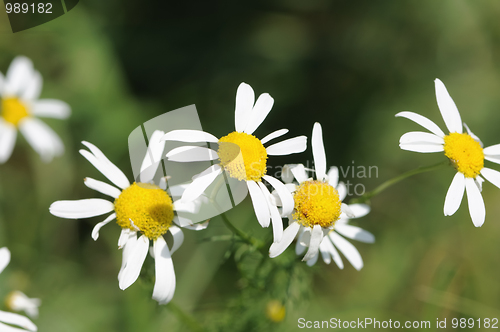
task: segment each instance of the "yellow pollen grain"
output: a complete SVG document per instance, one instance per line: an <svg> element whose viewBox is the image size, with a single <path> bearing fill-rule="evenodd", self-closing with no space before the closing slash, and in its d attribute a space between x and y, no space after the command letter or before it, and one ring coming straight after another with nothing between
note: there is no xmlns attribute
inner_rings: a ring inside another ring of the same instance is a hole
<svg viewBox="0 0 500 332"><path fill-rule="evenodd" d="M267 168L267 152L261 141L254 136L245 133L233 132L223 137L219 141L219 146L218 153L221 166L226 170L231 177L240 180L246 180L261 181L261 178L266 174Z"/></svg>
<svg viewBox="0 0 500 332"><path fill-rule="evenodd" d="M474 178L481 173L480 172L484 166L484 156L483 149L480 144L467 134L451 133L444 137L445 144L444 145L444 150L445 154L452 162L457 170L462 173L468 178Z"/></svg>
<svg viewBox="0 0 500 332"><path fill-rule="evenodd" d="M297 220L306 227L312 227L315 225L319 225L324 228L333 226L340 217L341 213L341 201L337 190L327 183L321 181L311 180L302 183L298 186L294 195L295 211L293 214L294 219Z"/></svg>
<svg viewBox="0 0 500 332"><path fill-rule="evenodd" d="M114 201L117 222L119 226L133 230L137 230L134 225L146 236L151 240L155 240L159 237L167 232L173 220L174 214L172 199L165 191L154 185L145 183L133 183L131 186L123 190L119 197ZM133 221L134 227L129 221Z"/></svg>
<svg viewBox="0 0 500 332"><path fill-rule="evenodd" d="M1 115L4 120L14 125L14 126L18 126L19 122L26 117L29 116L26 106L17 98L6 98L1 100Z"/></svg>

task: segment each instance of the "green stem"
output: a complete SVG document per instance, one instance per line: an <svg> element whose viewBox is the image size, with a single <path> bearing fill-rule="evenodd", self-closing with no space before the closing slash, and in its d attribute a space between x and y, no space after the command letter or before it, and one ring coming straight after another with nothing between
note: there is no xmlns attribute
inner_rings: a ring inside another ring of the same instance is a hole
<svg viewBox="0 0 500 332"><path fill-rule="evenodd" d="M445 161L441 162L434 165L423 167L419 167L413 170L404 173L392 179L386 181L371 191L366 193L360 197L352 200L351 199L350 203L364 203L380 193L389 187L407 178L417 174L433 171L450 165L449 159Z"/></svg>
<svg viewBox="0 0 500 332"><path fill-rule="evenodd" d="M253 247L260 252L265 256L269 255L268 254L267 250L265 248L265 244L261 241L245 233L233 225L224 213L220 214L220 215L224 223L233 233L239 237L245 242Z"/></svg>
<svg viewBox="0 0 500 332"><path fill-rule="evenodd" d="M201 324L197 321L191 316L182 310L178 305L173 302L170 302L167 306L170 311L171 311L177 316L179 320L183 322L191 331L200 332L204 331L204 329Z"/></svg>

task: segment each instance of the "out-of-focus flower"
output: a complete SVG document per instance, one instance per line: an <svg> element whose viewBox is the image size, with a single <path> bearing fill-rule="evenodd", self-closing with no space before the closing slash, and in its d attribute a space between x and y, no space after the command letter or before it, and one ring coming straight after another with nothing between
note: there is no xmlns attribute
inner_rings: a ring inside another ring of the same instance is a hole
<svg viewBox="0 0 500 332"><path fill-rule="evenodd" d="M267 303L266 308L266 316L273 322L278 323L284 320L286 313L286 309L285 307L280 301L276 300L272 300Z"/></svg>
<svg viewBox="0 0 500 332"><path fill-rule="evenodd" d="M220 163L212 166L197 176L183 194L182 200L188 202L197 198L225 171L230 177L246 182L251 198L257 219L262 227L268 227L272 220L274 241L279 241L283 234L283 227L280 214L277 207L273 204L270 198L270 193L263 180L267 181L280 195L283 206L283 216L291 213L293 209L293 200L289 192L281 181L267 174L267 156L287 155L302 152L306 149L307 136L301 136L289 139L264 147L266 143L287 133L288 129L281 129L271 133L260 140L252 135L265 119L271 110L275 100L267 93L261 94L255 103L255 92L247 83L241 83L238 88L236 96L235 117L235 131L219 139L209 133L193 130L176 130L166 133L164 140L178 141L194 143L204 142L220 144L217 151L208 148L196 147L191 148L181 147L171 150L166 156L173 161L203 161L219 159Z"/></svg>
<svg viewBox="0 0 500 332"><path fill-rule="evenodd" d="M87 199L72 201L56 201L50 207L50 212L55 216L73 219L88 218L113 212L106 219L95 226L92 232L92 239L97 240L101 228L115 219L122 230L118 242L118 247L123 250L123 256L121 269L118 275L119 287L124 290L134 283L138 277L152 241L153 247L151 254L155 260L156 279L152 297L161 304L166 304L171 300L174 294L176 282L174 268L171 256L182 244L184 236L180 228L172 223L178 223L178 216L174 215L174 211L193 212L192 206L174 202L166 191L167 185L165 178L157 185L152 182L155 172L150 171L150 166L157 167L151 160L160 160L163 153L165 142L160 140L164 133L156 130L151 137L147 153L141 168L141 178L142 182L130 184L123 172L117 167L95 146L87 142L82 142L90 151L80 150L81 154L116 186L89 178L85 178L85 185L90 188L113 198L114 202L102 199ZM163 236L169 231L173 237L173 246L169 248ZM205 229L208 223L189 225L183 227L196 230ZM180 189L170 187L171 193ZM145 174L150 175L150 179L146 178Z"/></svg>
<svg viewBox="0 0 500 332"><path fill-rule="evenodd" d="M56 133L37 117L45 117L61 119L67 119L71 113L69 105L62 101L53 99L39 99L42 87L42 78L39 72L34 69L31 60L22 56L14 58L5 77L0 72L0 163L6 162L11 155L15 144L18 130L22 133L28 142L41 157L44 162L52 161L53 157L61 155L64 151L64 145Z"/></svg>
<svg viewBox="0 0 500 332"><path fill-rule="evenodd" d="M37 298L30 298L22 292L18 291L13 291L8 294L5 302L7 307L8 308L13 311L23 311L29 316L33 318L37 318L39 314L39 308L41 304L41 300Z"/></svg>
<svg viewBox="0 0 500 332"><path fill-rule="evenodd" d="M355 247L342 237L341 234L349 238L365 242L373 242L374 238L372 234L357 227L348 224L348 219L364 216L370 211L369 206L362 204L348 205L342 202L348 193L344 184L340 182L338 168L332 167L326 174L326 157L322 135L322 129L319 123L314 124L312 136L312 148L315 167L315 179L309 178L306 169L302 164L292 165L287 165L284 169L282 176L288 189L293 193L294 205L293 212L288 215L289 225L284 232L282 241L272 244L270 248L270 258L280 255L291 243L299 233L296 254L302 254L308 246L308 250L303 259L309 265L313 265L317 261L320 251L325 262L329 264L332 258L341 269L343 264L336 247L342 252L355 268L359 270L363 265L361 257ZM275 195L277 205L281 205L279 196ZM298 186L293 183L294 179L298 182Z"/></svg>
<svg viewBox="0 0 500 332"><path fill-rule="evenodd" d="M27 318L19 314L2 311L0 311L0 332L21 331L37 331L36 325ZM11 256L10 251L4 247L0 249L0 274L4 269L9 264ZM13 327L10 325L14 325L20 327L21 329Z"/></svg>
<svg viewBox="0 0 500 332"><path fill-rule="evenodd" d="M479 228L484 223L486 214L484 201L481 194L483 180L482 176L491 183L500 188L500 172L484 166L484 159L500 164L500 144L484 148L480 139L462 122L460 114L454 102L443 83L437 78L435 84L436 95L438 106L449 133L448 136L433 122L427 118L418 114L406 111L398 113L395 117L405 117L415 122L430 131L432 133L420 132L408 132L400 138L400 149L423 153L443 152L455 167L457 172L449 188L445 199L444 210L444 216L451 216L458 210L465 192L467 192L469 211L474 225ZM464 125L467 133L463 133Z"/></svg>

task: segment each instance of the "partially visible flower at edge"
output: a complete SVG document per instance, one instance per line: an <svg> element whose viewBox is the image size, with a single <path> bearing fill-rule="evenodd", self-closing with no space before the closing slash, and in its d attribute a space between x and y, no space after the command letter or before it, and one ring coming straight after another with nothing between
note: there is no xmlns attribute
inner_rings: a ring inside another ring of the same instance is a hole
<svg viewBox="0 0 500 332"><path fill-rule="evenodd" d="M37 331L37 326L30 320L26 317L15 313L0 311L0 331L30 331L34 332ZM10 251L5 247L0 248L0 274L4 269L9 264L11 256ZM11 325L19 326L23 330L16 328L12 327Z"/></svg>
<svg viewBox="0 0 500 332"><path fill-rule="evenodd" d="M10 157L15 145L18 130L22 133L28 142L39 155L44 162L49 162L56 156L62 155L64 151L64 146L61 140L53 130L37 117L45 117L63 119L69 118L71 111L69 105L63 101L52 99L39 99L42 87L42 78L39 72L34 69L31 60L23 56L18 56L12 62L5 77L0 72L0 164L6 162Z"/></svg>

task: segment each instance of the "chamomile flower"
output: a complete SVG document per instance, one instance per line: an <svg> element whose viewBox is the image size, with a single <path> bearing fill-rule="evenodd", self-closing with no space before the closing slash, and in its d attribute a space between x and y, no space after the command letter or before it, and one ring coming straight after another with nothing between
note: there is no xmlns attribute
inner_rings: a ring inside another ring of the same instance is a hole
<svg viewBox="0 0 500 332"><path fill-rule="evenodd" d="M153 247L151 254L155 260L155 283L152 297L161 304L166 304L171 300L174 294L176 282L174 268L171 256L182 244L184 236L180 228L174 224L179 224L179 216L175 215L174 211L192 211L191 207L174 202L169 194L165 191L167 187L165 177L157 186L152 180L156 172L151 172L151 167L158 167L164 148L165 142L160 140L164 133L156 130L151 136L148 151L141 167L141 182L130 183L125 175L95 146L87 142L82 142L90 151L80 150L81 154L115 185L115 186L90 178L85 179L86 186L110 197L115 201L110 201L102 199L87 199L72 201L56 201L50 207L50 212L55 216L73 219L94 217L112 212L106 219L95 226L92 232L92 239L97 240L101 228L116 218L117 223L122 229L118 242L119 249L123 249L122 265L118 277L120 289L124 290L134 283L138 277L152 241ZM173 237L173 246L169 248L163 236L169 231ZM186 228L197 230L206 228L207 223L194 225L182 225ZM170 188L171 195L181 195L176 193L179 189Z"/></svg>
<svg viewBox="0 0 500 332"><path fill-rule="evenodd" d="M28 316L33 318L37 318L39 314L39 308L41 304L41 300L37 298L30 298L22 292L18 291L13 291L8 294L6 301L6 305L10 310L15 311L24 311Z"/></svg>
<svg viewBox="0 0 500 332"><path fill-rule="evenodd" d="M460 114L454 102L443 83L437 78L435 82L436 95L438 106L449 133L447 135L433 122L427 118L418 114L406 111L398 113L395 117L405 117L419 124L431 132L409 132L403 135L400 140L400 147L404 150L423 153L443 152L455 167L457 171L448 190L445 200L444 209L444 216L451 216L458 210L465 191L467 195L468 205L473 224L477 227L481 227L485 220L485 205L481 194L483 177L494 185L500 188L500 172L484 166L484 159L500 164L500 144L484 148L480 139L462 122ZM462 132L465 126L467 133Z"/></svg>
<svg viewBox="0 0 500 332"><path fill-rule="evenodd" d="M0 311L0 332L17 331L37 331L37 327L32 321L25 317L21 315L9 312ZM9 264L11 256L10 251L4 247L0 249L0 274L4 269ZM16 328L11 325L17 326Z"/></svg>
<svg viewBox="0 0 500 332"><path fill-rule="evenodd" d="M213 165L196 177L183 193L182 200L188 202L198 197L225 171L229 177L246 182L258 221L262 227L268 227L272 220L274 241L279 241L283 233L283 226L278 208L273 204L270 198L270 192L262 180L267 182L279 193L283 206L283 216L291 213L293 209L293 200L289 192L281 181L267 174L267 156L287 155L302 152L306 149L307 136L301 136L285 140L266 147L263 145L287 133L288 129L281 129L271 133L261 139L252 135L269 114L274 103L273 99L268 93L261 94L255 103L254 91L249 84L241 83L238 88L236 95L235 116L235 130L220 139L206 132L193 130L176 130L169 132L164 136L163 140L179 141L193 143L205 142L218 144L218 151L201 147L181 147L171 150L167 155L169 160L182 162L195 161L220 160L219 164Z"/></svg>
<svg viewBox="0 0 500 332"><path fill-rule="evenodd" d="M18 130L22 133L28 142L41 157L44 162L52 161L53 157L61 155L64 151L63 143L54 131L37 117L45 117L63 119L69 118L71 108L63 101L52 99L39 99L42 87L42 78L39 72L34 69L31 60L25 57L16 57L12 62L5 77L0 72L0 163L6 162L12 154L16 139Z"/></svg>
<svg viewBox="0 0 500 332"><path fill-rule="evenodd" d="M343 263L335 247L339 249L358 271L363 265L361 257L355 247L340 235L363 242L375 242L372 234L357 227L348 224L349 218L355 218L364 216L370 211L369 206L362 204L348 205L342 202L347 194L346 186L339 179L338 168L332 166L326 174L326 157L322 135L322 126L318 123L314 123L312 138L312 147L315 169L315 179L309 177L303 164L289 165L284 168L282 177L288 189L293 193L294 205L293 212L288 215L289 225L285 230L281 241L271 244L269 255L273 258L280 255L291 243L299 233L296 253L300 255L309 247L303 259L311 266L316 262L320 251L325 262L329 264L332 257L340 268L343 268ZM282 205L276 195L277 205ZM292 182L298 181L298 185Z"/></svg>

